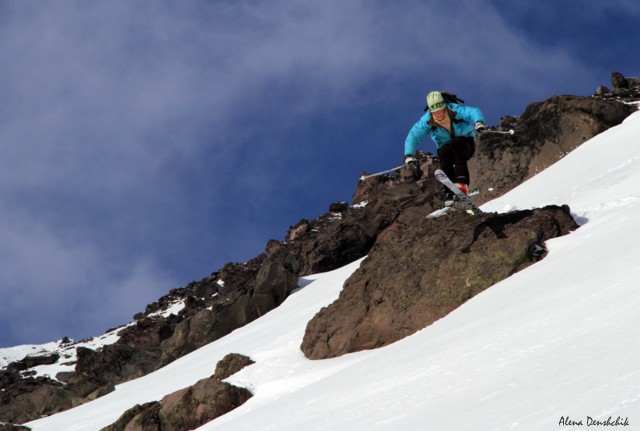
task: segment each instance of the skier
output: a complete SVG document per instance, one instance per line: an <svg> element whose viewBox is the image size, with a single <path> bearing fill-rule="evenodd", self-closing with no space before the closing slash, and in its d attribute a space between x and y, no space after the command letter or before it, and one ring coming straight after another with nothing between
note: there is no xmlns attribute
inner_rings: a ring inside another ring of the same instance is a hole
<svg viewBox="0 0 640 431"><path fill-rule="evenodd" d="M415 155L418 144L429 134L437 146L437 153L443 172L466 194L470 193L468 187L470 179L467 162L473 155L475 151L475 135L486 128L483 115L479 108L463 106L457 103L447 102L440 91L432 91L427 96L426 113L416 122L409 132L405 142L405 154L404 163L406 167L417 163Z"/></svg>

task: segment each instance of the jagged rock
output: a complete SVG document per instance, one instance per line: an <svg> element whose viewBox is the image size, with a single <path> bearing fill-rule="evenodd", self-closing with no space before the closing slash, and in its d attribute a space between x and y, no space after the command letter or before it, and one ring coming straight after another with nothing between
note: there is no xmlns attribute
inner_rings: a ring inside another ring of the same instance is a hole
<svg viewBox="0 0 640 431"><path fill-rule="evenodd" d="M76 374L69 379L67 389L82 397L87 397L92 399L105 394L113 390L114 385L147 374L155 369L160 356L160 352L153 352L120 344L106 345L98 352L80 346L77 350L78 361L76 367Z"/></svg>
<svg viewBox="0 0 640 431"><path fill-rule="evenodd" d="M23 392L16 394L11 392L16 388L7 388L3 387L2 397L3 401L0 405L0 416L2 420L14 423L23 423L66 410L77 406L83 403L83 399L76 396L71 392L66 390L61 387L50 385L34 385L33 389L27 392ZM10 397L10 403L4 403L4 397Z"/></svg>
<svg viewBox="0 0 640 431"><path fill-rule="evenodd" d="M507 214L487 214L471 217L461 212L452 216L427 222L425 218L427 211L423 208L411 208L403 213L395 223L381 234L376 244L358 270L347 280L338 300L323 309L308 323L301 348L308 358L319 359L339 356L346 353L383 346L407 336L439 319L478 293L539 259L546 239L563 235L577 227L567 208L554 206L536 210L521 211Z"/></svg>
<svg viewBox="0 0 640 431"><path fill-rule="evenodd" d="M101 431L162 431L162 426L158 414L161 407L161 403L157 401L136 405L122 414L118 420L112 424L99 430Z"/></svg>
<svg viewBox="0 0 640 431"><path fill-rule="evenodd" d="M266 259L258 272L254 281L250 302L251 306L255 308L255 312L260 316L280 305L288 296L292 291L298 287L298 273L294 268L293 258L289 252L285 248L280 248L267 255Z"/></svg>
<svg viewBox="0 0 640 431"><path fill-rule="evenodd" d="M218 304L212 309L205 309L197 311L192 318L184 320L177 326L173 337L162 344L162 357L159 364L163 366L182 356L226 335L236 328L242 326L259 316L248 306L250 298L248 294L242 294L225 304Z"/></svg>
<svg viewBox="0 0 640 431"><path fill-rule="evenodd" d="M252 321L281 304L291 292L298 287L298 278L290 260L290 254L284 249L275 251L264 258L259 269L250 280L239 289L230 291L213 304L211 308L200 309L190 318L182 321L176 326L173 336L162 342L162 356L159 363L162 366L229 333L235 329Z"/></svg>
<svg viewBox="0 0 640 431"><path fill-rule="evenodd" d="M161 402L151 402L141 405L137 405L127 411L113 424L100 431L184 431L195 428L212 420L217 417L230 411L242 404L252 396L250 392L244 389L220 381L229 377L254 362L246 356L232 353L227 355L217 363L214 377L200 380L193 386L175 392L164 397Z"/></svg>
<svg viewBox="0 0 640 431"><path fill-rule="evenodd" d="M102 429L101 431L185 431L194 429L240 406L252 396L246 389L236 387L213 378L199 380L194 386L173 393L166 396L159 402L152 402L141 405L137 405L123 414L115 423Z"/></svg>
<svg viewBox="0 0 640 431"><path fill-rule="evenodd" d="M24 377L14 368L0 371L0 421L12 423L21 423L36 419L43 415L55 413L82 404L84 400L64 388L62 384L45 377Z"/></svg>
<svg viewBox="0 0 640 431"><path fill-rule="evenodd" d="M25 426L17 425L14 424L0 423L0 431L28 431L32 429Z"/></svg>
<svg viewBox="0 0 640 431"><path fill-rule="evenodd" d="M117 334L120 336L118 343L132 347L147 350L151 350L158 349L162 342L172 336L175 325L174 322L177 318L174 314L167 318L160 316L153 316L153 318L145 317L136 320L135 325L126 327Z"/></svg>
<svg viewBox="0 0 640 431"><path fill-rule="evenodd" d="M215 372L213 377L221 381L231 376L239 371L245 367L254 363L256 363L248 357L236 353L232 353L227 355L221 360L220 360L216 366Z"/></svg>
<svg viewBox="0 0 640 431"><path fill-rule="evenodd" d="M611 75L611 85L612 83L614 89L627 89L629 88L629 84L626 78L620 72L614 71Z"/></svg>
<svg viewBox="0 0 640 431"><path fill-rule="evenodd" d="M196 428L240 406L251 397L251 393L245 389L236 387L213 378L201 380L190 388L179 391L164 397L161 402L162 406L158 414L161 421L163 431L185 431Z"/></svg>
<svg viewBox="0 0 640 431"><path fill-rule="evenodd" d="M615 90L624 90L631 89L636 87L640 87L640 78L631 77L627 78L621 73L614 71L611 75L611 82Z"/></svg>
<svg viewBox="0 0 640 431"><path fill-rule="evenodd" d="M112 424L99 430L101 431L162 431L162 426L158 414L161 407L161 403L157 401L136 405L122 414L118 420Z"/></svg>
<svg viewBox="0 0 640 431"><path fill-rule="evenodd" d="M608 92L603 93L596 90L595 96L596 96L606 99L612 99L624 102L632 102L640 100L640 78L631 77L627 78L622 73L613 71L611 75L611 81L613 88ZM598 89L602 87L601 85Z"/></svg>
<svg viewBox="0 0 640 431"><path fill-rule="evenodd" d="M75 371L69 371L67 372L60 372L55 375L55 379L63 383L68 383L72 377L76 375Z"/></svg>
<svg viewBox="0 0 640 431"><path fill-rule="evenodd" d="M554 96L546 101L530 104L517 122L514 135L503 135L487 133L480 136L475 155L469 162L472 187L478 187L482 193L474 199L479 203L483 203L503 194L550 166L589 139L611 127L616 126L637 108L616 101L574 96Z"/></svg>
<svg viewBox="0 0 640 431"><path fill-rule="evenodd" d="M27 355L21 360L9 364L7 368L10 370L23 371L36 366L53 364L59 360L60 355L56 353L49 353L51 354L37 355Z"/></svg>
<svg viewBox="0 0 640 431"><path fill-rule="evenodd" d="M335 202L330 205L329 210L331 212L340 212L345 211L347 210L349 206L347 202Z"/></svg>

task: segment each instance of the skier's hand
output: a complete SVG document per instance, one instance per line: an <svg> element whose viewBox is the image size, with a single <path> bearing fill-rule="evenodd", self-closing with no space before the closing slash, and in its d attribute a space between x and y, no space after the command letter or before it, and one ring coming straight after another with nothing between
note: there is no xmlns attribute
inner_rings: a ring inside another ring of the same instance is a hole
<svg viewBox="0 0 640 431"><path fill-rule="evenodd" d="M405 155L404 160L404 166L407 167L413 167L418 165L418 160L413 156L409 155Z"/></svg>
<svg viewBox="0 0 640 431"><path fill-rule="evenodd" d="M484 123L482 122L476 122L475 125L475 130L477 134L484 132L486 129L486 127Z"/></svg>

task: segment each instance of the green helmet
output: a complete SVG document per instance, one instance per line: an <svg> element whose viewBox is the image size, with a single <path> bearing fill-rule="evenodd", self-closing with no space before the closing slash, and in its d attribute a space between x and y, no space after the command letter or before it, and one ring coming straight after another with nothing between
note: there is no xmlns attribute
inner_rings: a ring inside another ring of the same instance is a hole
<svg viewBox="0 0 640 431"><path fill-rule="evenodd" d="M441 92L437 91L432 91L427 96L427 106L430 112L435 112L444 109L447 105L443 98Z"/></svg>

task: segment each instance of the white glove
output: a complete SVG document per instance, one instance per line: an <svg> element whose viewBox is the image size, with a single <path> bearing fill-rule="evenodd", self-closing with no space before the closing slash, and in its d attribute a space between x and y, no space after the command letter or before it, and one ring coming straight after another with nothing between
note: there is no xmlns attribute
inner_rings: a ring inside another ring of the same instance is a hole
<svg viewBox="0 0 640 431"><path fill-rule="evenodd" d="M414 165L417 165L418 160L413 156L409 155L405 155L404 160L404 165L407 167Z"/></svg>

